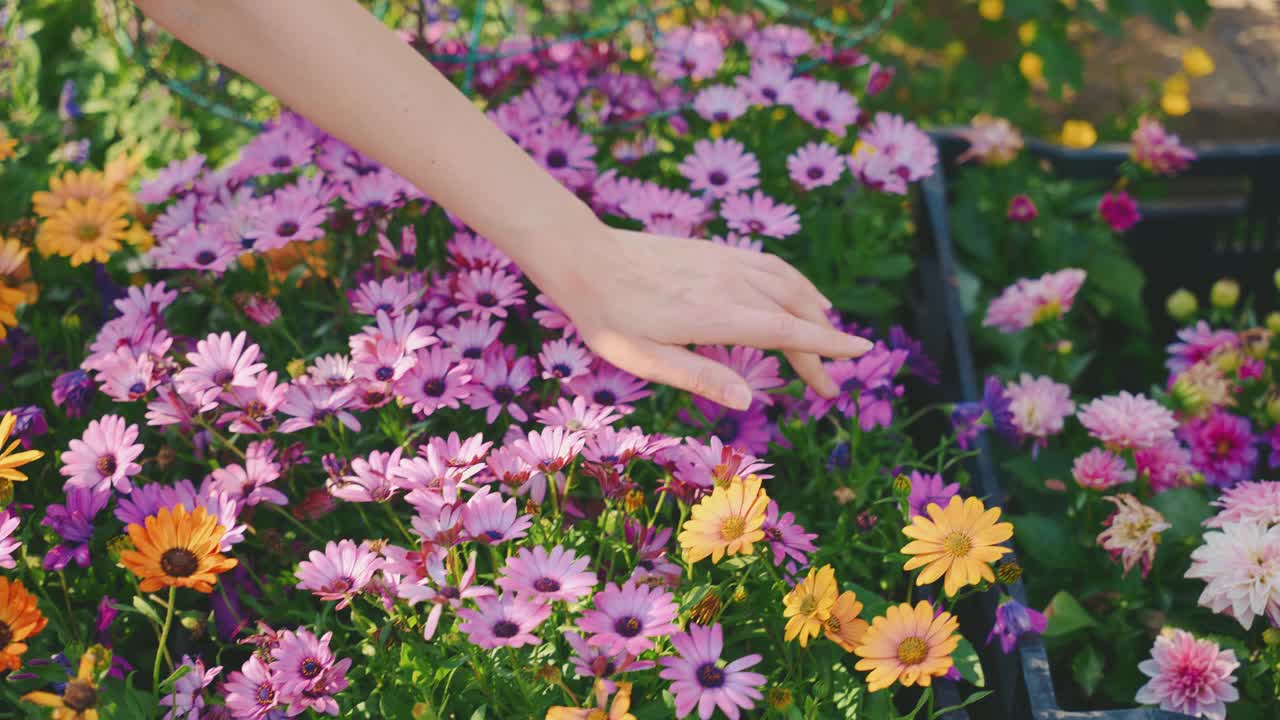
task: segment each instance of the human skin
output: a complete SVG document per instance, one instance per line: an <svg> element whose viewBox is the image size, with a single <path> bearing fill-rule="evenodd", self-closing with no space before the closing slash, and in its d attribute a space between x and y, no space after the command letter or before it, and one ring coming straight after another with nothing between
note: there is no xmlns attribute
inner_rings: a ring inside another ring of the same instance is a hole
<svg viewBox="0 0 1280 720"><path fill-rule="evenodd" d="M776 256L695 240L621 230L607 226L576 196L553 179L426 60L353 0L134 0L149 17L191 47L251 79L325 131L400 174L505 252L573 321L587 345L612 364L643 378L681 388L735 409L746 410L752 395L745 381L728 367L689 351L689 344L730 344L782 350L798 374L819 394L831 398L838 390L821 365L820 357L856 357L871 349L871 342L833 329L824 312L831 304L802 274Z"/></svg>

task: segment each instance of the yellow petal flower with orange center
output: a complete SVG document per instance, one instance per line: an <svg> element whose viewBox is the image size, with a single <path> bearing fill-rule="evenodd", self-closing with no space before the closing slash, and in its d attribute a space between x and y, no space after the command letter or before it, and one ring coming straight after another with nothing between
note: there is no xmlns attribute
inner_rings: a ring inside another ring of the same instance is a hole
<svg viewBox="0 0 1280 720"><path fill-rule="evenodd" d="M111 255L120 249L128 223L125 217L126 205L118 200L91 198L86 201L72 200L40 226L36 241L37 249L45 256L58 255L70 258L71 266L77 266L90 262L105 263Z"/></svg>
<svg viewBox="0 0 1280 720"><path fill-rule="evenodd" d="M184 505L178 504L173 509L163 508L156 515L147 517L143 525L131 524L126 528L135 548L121 553L121 563L141 579L140 588L141 592L153 592L167 586L187 587L206 593L211 593L218 575L235 567L237 560L220 555L219 548L225 529L201 507L189 514Z"/></svg>
<svg viewBox="0 0 1280 720"><path fill-rule="evenodd" d="M10 443L9 438L13 428L16 424L17 416L11 413L6 413L0 420L0 478L14 482L22 482L28 479L27 475L16 468L20 467L43 457L44 453L38 450L27 450L20 452L14 452L22 441L15 439Z"/></svg>
<svg viewBox="0 0 1280 720"><path fill-rule="evenodd" d="M873 693L897 682L906 687L917 685L924 687L930 686L933 678L945 675L953 665L951 654L959 644L958 620L948 612L935 613L932 604L921 600L914 608L907 602L888 608L885 615L874 619L854 652L860 659L855 666L857 670L870 672L867 678L868 688Z"/></svg>
<svg viewBox="0 0 1280 720"><path fill-rule="evenodd" d="M999 506L987 510L980 499L954 496L944 510L935 503L929 503L925 515L916 516L911 524L903 529L903 533L914 540L901 549L903 553L912 556L903 566L906 571L924 568L917 578L917 585L926 585L945 575L944 592L952 597L963 587L984 581L995 582L991 564L1011 550L998 544L1012 537L1013 524L997 522L1001 513Z"/></svg>
<svg viewBox="0 0 1280 720"><path fill-rule="evenodd" d="M77 676L67 683L61 695L43 691L31 692L23 696L21 700L45 707L55 708L52 714L53 720L98 720L98 688L94 678L94 673L97 657L94 652L87 651L80 658Z"/></svg>
<svg viewBox="0 0 1280 720"><path fill-rule="evenodd" d="M36 596L27 591L24 585L18 580L11 581L4 577L0 577L0 670L17 670L21 665L21 656L28 650L28 646L24 641L42 631L47 623L47 619L40 613Z"/></svg>
<svg viewBox="0 0 1280 720"><path fill-rule="evenodd" d="M826 637L848 652L852 652L860 644L869 624L858 617L863 607L853 591L845 591L839 595L832 607L830 616L823 624L823 631Z"/></svg>
<svg viewBox="0 0 1280 720"><path fill-rule="evenodd" d="M59 177L50 178L48 191L38 191L32 195L33 208L37 215L44 218L51 217L73 200L84 202L95 198L101 201L106 201L118 195L105 180L101 173L93 169L87 169L80 171L69 170Z"/></svg>
<svg viewBox="0 0 1280 720"><path fill-rule="evenodd" d="M763 524L769 501L767 494L761 489L761 479L755 475L744 479L734 476L727 487L718 487L694 506L678 537L686 562L693 563L709 556L717 564L725 555L753 554L753 544L764 538Z"/></svg>
<svg viewBox="0 0 1280 720"><path fill-rule="evenodd" d="M815 637L823 631L824 624L831 616L831 611L837 599L838 589L832 565L824 565L821 569L811 568L806 578L784 597L784 617L788 618L784 639L788 642L798 638L802 647L806 647L810 637Z"/></svg>
<svg viewBox="0 0 1280 720"><path fill-rule="evenodd" d="M597 683L597 708L578 708L559 706L549 708L544 720L636 720L636 716L629 712L631 701L632 684L628 682L617 682L618 689L608 710L604 709L607 699L607 690L602 683Z"/></svg>

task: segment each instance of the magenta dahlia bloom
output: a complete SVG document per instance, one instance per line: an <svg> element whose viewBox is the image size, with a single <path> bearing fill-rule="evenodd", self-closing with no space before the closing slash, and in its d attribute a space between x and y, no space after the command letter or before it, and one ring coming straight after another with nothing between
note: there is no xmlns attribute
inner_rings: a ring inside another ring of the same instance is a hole
<svg viewBox="0 0 1280 720"><path fill-rule="evenodd" d="M330 648L331 632L318 638L305 628L280 633L278 644L270 651L273 661L270 667L280 703L288 706L287 714L292 717L310 709L318 713L337 715L340 708L332 695L345 689L348 684L345 675L352 663L351 659L337 660Z"/></svg>
<svg viewBox="0 0 1280 720"><path fill-rule="evenodd" d="M248 342L248 335L242 331L233 338L230 333L212 334L197 343L196 351L186 356L192 366L182 370L174 378L177 389L186 399L203 409L210 409L222 393L233 387L253 387L256 383L256 375L266 368L266 363L257 362L260 352L259 346Z"/></svg>
<svg viewBox="0 0 1280 720"><path fill-rule="evenodd" d="M1133 481L1136 475L1123 458L1102 448L1094 448L1075 459L1072 470L1072 476L1081 487L1097 490L1104 490Z"/></svg>
<svg viewBox="0 0 1280 720"><path fill-rule="evenodd" d="M662 589L636 585L630 582L620 587L612 582L594 595L593 609L584 611L578 622L578 628L590 635L589 644L613 653L624 651L636 656L654 646L651 638L669 635L679 629L674 623L678 610L672 594Z"/></svg>
<svg viewBox="0 0 1280 720"><path fill-rule="evenodd" d="M485 358L471 384L467 403L472 409L485 410L486 423L493 423L504 409L515 421L524 422L529 418L519 401L536 373L534 359L529 356L514 357L515 348L508 346L505 351L492 350Z"/></svg>
<svg viewBox="0 0 1280 720"><path fill-rule="evenodd" d="M1191 463L1191 453L1178 440L1170 439L1135 451L1135 462L1139 475L1147 477L1154 492L1162 492L1171 488L1189 484L1195 470Z"/></svg>
<svg viewBox="0 0 1280 720"><path fill-rule="evenodd" d="M1028 223L1034 221L1038 215L1038 211L1032 199L1027 194L1017 194L1010 199L1007 211L1007 216L1010 221L1021 223Z"/></svg>
<svg viewBox="0 0 1280 720"><path fill-rule="evenodd" d="M722 202L721 213L731 229L740 233L762 235L777 239L781 239L797 233L801 228L794 206L777 202L758 190L749 195L745 193L729 196Z"/></svg>
<svg viewBox="0 0 1280 720"><path fill-rule="evenodd" d="M520 515L517 510L517 500L513 498L504 500L501 495L491 492L488 487L483 487L468 499L463 508L463 523L469 537L485 544L494 545L524 537L532 524L530 515Z"/></svg>
<svg viewBox="0 0 1280 720"><path fill-rule="evenodd" d="M486 649L491 649L503 646L517 648L526 645L539 645L543 642L532 632L551 615L551 605L542 602L508 594L497 597L483 597L476 600L477 609L464 608L457 611L461 621L459 628L473 644Z"/></svg>
<svg viewBox="0 0 1280 720"><path fill-rule="evenodd" d="M91 422L82 437L70 441L68 450L62 454L60 473L68 478L65 485L69 488L78 487L99 490L114 489L122 493L128 493L133 489L129 478L142 470L141 465L135 462L145 448L138 442L139 428L118 415L108 415Z"/></svg>
<svg viewBox="0 0 1280 720"><path fill-rule="evenodd" d="M457 409L472 391L468 384L471 378L471 367L467 364L457 362L452 352L443 347L438 346L418 351L416 365L396 383L397 394L407 403L411 405L414 413L429 416L442 407Z"/></svg>
<svg viewBox="0 0 1280 720"><path fill-rule="evenodd" d="M808 555L817 549L813 542L818 537L816 533L805 532L805 528L796 523L793 513L789 512L779 515L779 507L775 501L770 501L762 528L772 552L775 566L781 565L783 561L789 559L803 566L809 565Z"/></svg>
<svg viewBox="0 0 1280 720"><path fill-rule="evenodd" d="M1082 407L1077 413L1078 419L1091 436L1113 449L1127 449L1142 450L1172 440L1177 421L1170 410L1140 394L1135 396L1123 390L1118 395L1106 396L1096 399Z"/></svg>
<svg viewBox="0 0 1280 720"><path fill-rule="evenodd" d="M693 152L684 158L679 167L680 173L689 179L691 189L706 192L717 199L755 188L758 184L759 164L755 155L747 151L741 142L730 138L722 138L715 140L702 139L695 142Z"/></svg>
<svg viewBox="0 0 1280 720"><path fill-rule="evenodd" d="M546 342L538 356L538 362L542 369L541 378L547 380L566 381L585 374L589 371L592 358L590 351L583 345L568 339L559 339Z"/></svg>
<svg viewBox="0 0 1280 720"><path fill-rule="evenodd" d="M1177 334L1179 342L1168 345L1167 350L1170 356L1166 363L1167 368L1174 374L1183 372L1195 364L1208 359L1221 350L1235 348L1240 345L1240 338L1235 332L1225 329L1215 330L1206 321L1202 320L1193 325L1179 330Z"/></svg>
<svg viewBox="0 0 1280 720"><path fill-rule="evenodd" d="M1227 489L1215 500L1211 504L1221 509L1215 515L1204 522L1205 527L1220 528L1229 523L1250 522L1259 524L1265 527L1280 525L1280 482L1264 480L1239 483Z"/></svg>
<svg viewBox="0 0 1280 720"><path fill-rule="evenodd" d="M229 673L227 681L222 690L226 706L237 720L262 720L279 707L274 675L265 661L258 655L251 655L239 670Z"/></svg>
<svg viewBox="0 0 1280 720"><path fill-rule="evenodd" d="M947 484L941 475L912 471L910 475L911 489L908 499L909 513L909 520L918 516L927 517L927 509L930 504L936 504L941 508L946 507L950 500L959 493L959 483L953 483Z"/></svg>
<svg viewBox="0 0 1280 720"><path fill-rule="evenodd" d="M1140 663L1137 668L1151 679L1136 693L1135 700L1139 703L1158 706L1163 710L1213 720L1227 720L1226 704L1239 699L1234 673L1240 664L1232 650L1221 650L1218 644L1208 639L1198 639L1190 633L1179 629L1169 629L1156 638L1151 651L1151 658Z"/></svg>
<svg viewBox="0 0 1280 720"><path fill-rule="evenodd" d="M1047 376L1034 377L1024 372L1017 382L1010 382L1005 389L1014 423L1020 437L1033 439L1033 457L1036 450L1047 445L1048 438L1061 432L1066 418L1075 413L1075 405L1071 398L1071 389Z"/></svg>
<svg viewBox="0 0 1280 720"><path fill-rule="evenodd" d="M1086 273L1082 270L1072 268L1052 273L1048 273L1037 279L1024 278L1007 288L989 304L983 324L988 327L995 327L1006 333L1013 333L1048 320L1055 319L1070 312L1077 294L1086 279Z"/></svg>
<svg viewBox="0 0 1280 720"><path fill-rule="evenodd" d="M1206 482L1214 487L1227 488L1251 478L1257 462L1258 451L1248 418L1233 415L1218 409L1209 418L1202 420L1196 419L1185 422L1179 433L1190 449L1192 466L1204 475Z"/></svg>
<svg viewBox="0 0 1280 720"><path fill-rule="evenodd" d="M748 100L745 94L737 88L725 85L712 85L704 88L697 93L694 99L693 108L698 115L709 122L726 123L742 116L748 110Z"/></svg>
<svg viewBox="0 0 1280 720"><path fill-rule="evenodd" d="M1125 191L1106 192L1101 199L1098 206L1098 213L1111 229L1118 233L1123 233L1135 226L1142 218L1136 200Z"/></svg>
<svg viewBox="0 0 1280 720"><path fill-rule="evenodd" d="M1140 166L1158 175L1172 176L1185 169L1196 157L1195 152L1181 144L1178 136L1167 132L1163 126L1155 119L1143 115L1131 137L1132 146L1130 156Z"/></svg>
<svg viewBox="0 0 1280 720"><path fill-rule="evenodd" d="M906 194L908 184L932 175L938 159L937 150L930 138L915 125L896 115L879 112L870 127L860 133L858 144L848 162L852 174L863 184L872 189L892 194Z"/></svg>
<svg viewBox="0 0 1280 720"><path fill-rule="evenodd" d="M520 549L515 555L508 557L496 584L508 593L516 593L527 599L539 600L548 604L555 601L573 602L590 593L597 583L596 573L588 569L591 558L586 556L578 557L574 552L557 545L549 551L540 546Z"/></svg>
<svg viewBox="0 0 1280 720"><path fill-rule="evenodd" d="M676 697L676 714L681 717L688 715L696 706L701 720L710 720L717 707L731 720L738 720L741 709L753 710L755 701L763 697L759 689L767 680L762 674L745 671L763 659L759 654L748 655L721 666L721 655L723 651L723 627L718 623L708 627L690 624L687 631L672 635L672 643L679 655L675 657L663 657L658 661L664 666L659 676L672 682L670 690Z"/></svg>
<svg viewBox="0 0 1280 720"><path fill-rule="evenodd" d="M378 554L369 549L367 543L356 544L348 538L335 543L331 541L325 544L324 552L310 551L308 558L299 564L297 588L310 591L322 600L339 601L336 608L340 610L348 606L354 596L363 591L373 578L374 573L381 569L383 561Z"/></svg>
<svg viewBox="0 0 1280 720"><path fill-rule="evenodd" d="M845 163L842 156L836 148L825 142L811 142L798 149L788 157L786 163L789 176L792 180L806 190L812 190L819 187L832 185L839 180L844 171Z"/></svg>
<svg viewBox="0 0 1280 720"><path fill-rule="evenodd" d="M653 62L653 69L660 76L669 80L679 80L687 77L697 80L704 80L715 74L724 61L724 49L718 37L713 32L680 26L663 33L658 41Z"/></svg>
<svg viewBox="0 0 1280 720"><path fill-rule="evenodd" d="M847 128L858 121L861 115L856 97L842 89L837 83L829 81L815 81L808 79L800 79L793 82L787 91L792 106L798 115L815 128L829 132L841 138L845 137Z"/></svg>

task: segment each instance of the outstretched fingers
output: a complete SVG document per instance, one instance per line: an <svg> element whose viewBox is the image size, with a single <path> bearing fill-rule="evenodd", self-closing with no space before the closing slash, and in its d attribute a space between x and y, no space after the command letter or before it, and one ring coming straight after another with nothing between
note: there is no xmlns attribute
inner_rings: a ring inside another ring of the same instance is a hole
<svg viewBox="0 0 1280 720"><path fill-rule="evenodd" d="M678 346L666 345L647 340L633 340L629 338L617 338L601 351L602 356L620 368L640 377L684 390L735 410L746 411L752 400L752 392L746 381L727 366Z"/></svg>

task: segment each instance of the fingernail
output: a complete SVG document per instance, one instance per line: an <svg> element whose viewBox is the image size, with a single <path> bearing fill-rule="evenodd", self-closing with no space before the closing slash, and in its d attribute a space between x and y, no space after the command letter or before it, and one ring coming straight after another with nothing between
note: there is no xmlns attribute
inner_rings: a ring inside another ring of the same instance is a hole
<svg viewBox="0 0 1280 720"><path fill-rule="evenodd" d="M824 310L829 310L834 306L831 300L824 296L822 296L822 305Z"/></svg>
<svg viewBox="0 0 1280 720"><path fill-rule="evenodd" d="M852 338L851 347L853 350L855 357L863 355L870 351L874 347L874 343L864 338L854 336Z"/></svg>
<svg viewBox="0 0 1280 720"><path fill-rule="evenodd" d="M727 406L735 410L744 411L748 409L752 400L752 392L746 385L734 385L727 388L725 395L725 399Z"/></svg>

